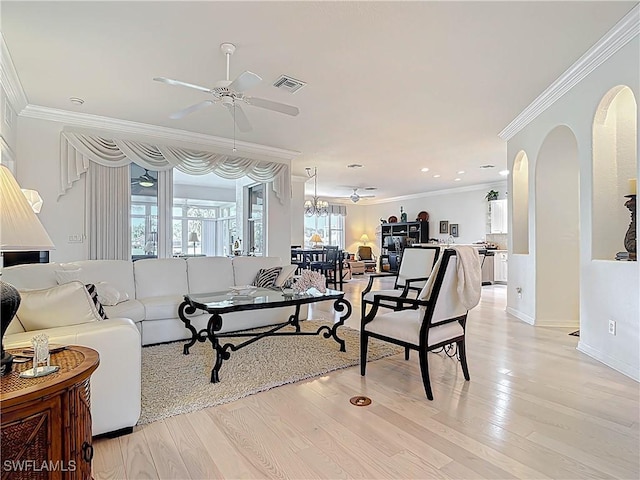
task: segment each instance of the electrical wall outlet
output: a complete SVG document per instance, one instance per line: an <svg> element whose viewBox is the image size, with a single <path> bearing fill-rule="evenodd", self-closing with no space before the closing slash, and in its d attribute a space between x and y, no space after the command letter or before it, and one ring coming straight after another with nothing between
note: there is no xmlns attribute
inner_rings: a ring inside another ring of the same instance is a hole
<svg viewBox="0 0 640 480"><path fill-rule="evenodd" d="M68 238L68 242L71 243L82 243L83 241L83 235L81 234L75 234L73 235L69 235Z"/></svg>
<svg viewBox="0 0 640 480"><path fill-rule="evenodd" d="M616 334L616 324L615 320L611 319L609 320L608 329L608 333L615 336Z"/></svg>
<svg viewBox="0 0 640 480"><path fill-rule="evenodd" d="M518 298L521 299L523 295L522 292L522 287L516 287L516 290Z"/></svg>

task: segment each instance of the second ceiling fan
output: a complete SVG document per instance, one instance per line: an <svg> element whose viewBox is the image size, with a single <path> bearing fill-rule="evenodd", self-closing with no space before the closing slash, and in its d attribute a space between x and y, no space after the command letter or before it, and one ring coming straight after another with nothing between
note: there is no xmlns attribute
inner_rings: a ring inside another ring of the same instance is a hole
<svg viewBox="0 0 640 480"><path fill-rule="evenodd" d="M226 55L226 80L220 80L211 88L163 77L157 77L153 80L172 85L181 86L198 90L213 96L213 99L203 101L185 108L170 115L171 119L178 119L208 106L219 103L226 107L232 116L239 130L243 132L247 132L252 130L251 124L240 105L241 102L245 104L293 116L299 115L299 111L297 107L261 98L246 96L244 92L260 83L263 79L253 72L245 71L232 81L229 79L230 63L230 57L235 52L236 46L230 43L222 43L220 47L222 52Z"/></svg>

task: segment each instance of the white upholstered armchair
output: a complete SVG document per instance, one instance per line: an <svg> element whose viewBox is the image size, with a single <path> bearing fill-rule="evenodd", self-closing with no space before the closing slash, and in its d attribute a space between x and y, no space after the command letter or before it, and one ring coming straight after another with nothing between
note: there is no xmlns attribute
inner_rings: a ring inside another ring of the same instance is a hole
<svg viewBox="0 0 640 480"><path fill-rule="evenodd" d="M373 303L370 311L361 319L361 375L365 375L366 369L368 338L372 337L402 346L418 351L422 377L427 399L433 400L428 367L428 352L455 343L465 380L470 380L466 356L465 333L468 310L476 305L480 299L481 279L481 271L479 258L476 250L469 247L459 247L455 249L447 249L442 252L426 284L416 299L378 294L374 295ZM382 302L395 304L395 310L380 309Z"/></svg>

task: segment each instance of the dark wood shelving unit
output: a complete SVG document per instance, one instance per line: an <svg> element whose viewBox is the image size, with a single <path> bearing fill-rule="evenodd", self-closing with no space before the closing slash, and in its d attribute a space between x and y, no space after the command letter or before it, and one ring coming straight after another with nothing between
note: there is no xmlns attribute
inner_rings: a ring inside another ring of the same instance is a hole
<svg viewBox="0 0 640 480"><path fill-rule="evenodd" d="M399 266L403 248L418 243L429 243L429 221L411 221L413 222L381 223L381 242L380 249L381 253L380 262L380 269L385 271L396 272ZM401 240L398 246L394 245L390 248L393 236ZM388 263L388 267L384 266Z"/></svg>

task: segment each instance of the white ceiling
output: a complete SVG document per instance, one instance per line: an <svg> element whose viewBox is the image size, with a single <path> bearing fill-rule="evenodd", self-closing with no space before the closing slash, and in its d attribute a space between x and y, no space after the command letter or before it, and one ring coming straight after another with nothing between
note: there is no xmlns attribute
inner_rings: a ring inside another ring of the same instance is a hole
<svg viewBox="0 0 640 480"><path fill-rule="evenodd" d="M292 117L251 106L244 107L254 131L235 135L239 140L302 152L293 163L293 175L305 176L305 167L318 166L318 194L325 196L349 196L352 187L377 187L377 199L503 180L497 173L506 167L506 144L496 135L638 2L145 2L2 2L1 31L30 104L115 118L230 138L234 137L232 119L221 105L212 106L179 120L170 120L168 114L208 98L206 93L152 81L153 77L164 76L206 86L225 78L225 58L219 49L220 42L233 42L238 48L231 60L231 79L247 69L258 74L264 81L247 94L299 106L300 115ZM293 95L271 85L283 73L309 83ZM78 107L68 102L71 96L86 100ZM346 168L352 162L365 165L356 170ZM480 170L482 164L495 164L495 169Z"/></svg>

